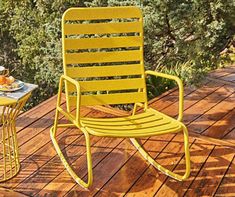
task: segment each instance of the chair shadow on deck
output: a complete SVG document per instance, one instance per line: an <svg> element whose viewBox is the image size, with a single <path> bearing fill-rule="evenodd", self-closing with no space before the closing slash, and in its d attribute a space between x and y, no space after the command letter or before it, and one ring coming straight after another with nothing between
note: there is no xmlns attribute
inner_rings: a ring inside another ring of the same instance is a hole
<svg viewBox="0 0 235 197"><path fill-rule="evenodd" d="M171 190L178 194L182 194L182 191L186 191L190 183L195 177L197 174L197 177L192 185L196 187L192 190L196 193L194 194L203 195L205 192L205 185L213 188L215 187L214 183L220 180L223 175L221 171L225 173L230 164L231 160L230 159L226 159L226 155L234 154L234 150L227 148L222 147L215 149L210 157L211 157L203 167L203 165L209 156L209 152L213 150L212 149L208 151L206 147L208 144L200 142L198 143L194 143L194 147L191 151L191 157L193 158L204 157L204 161L199 159L199 163L195 158L192 162L192 173L191 177L187 180L182 182L176 181L174 179L167 177L159 171L155 169L142 159L138 153L133 155L130 160L135 160L135 166L131 165L131 162L126 162L122 168L119 168L115 174L105 176L104 171L101 167L106 167L105 162L104 165L97 165L93 173L97 173L96 174L95 178L100 176L109 182L105 184L113 183L118 181L115 187L115 184L111 184L112 188L110 189L107 187L101 188L96 186L98 180L94 180L94 187L90 188L93 190L100 191L104 194L115 196L119 196L127 191L125 186L123 187L122 185L126 185L131 188L130 193L134 193L143 192L154 187L156 182L161 182ZM183 158L184 154L180 153L174 154L170 151L164 151L165 156L161 155L156 158L164 167L169 168L176 168L174 171L178 173L182 173L185 167ZM93 155L94 158L101 154L109 154L108 157L117 157L122 158L132 156L125 153L125 149L116 149L121 152L114 152L109 153L105 152L95 152ZM174 158L178 158L179 156L180 160L174 164L164 165L164 161L169 160L174 161ZM81 188L81 191L75 191L71 193L71 196L76 195L83 193L89 195L89 191L83 191ZM135 175L131 174L133 170L138 170L138 166L141 166L142 169L139 174ZM144 184L139 184L138 181L142 179L146 179L147 176L149 181L141 182ZM78 168L74 166L75 171L79 173ZM138 187L132 186L137 183ZM157 140L156 141L156 147L157 145ZM122 162L122 159L119 160ZM202 191L199 189L203 189Z"/></svg>
<svg viewBox="0 0 235 197"><path fill-rule="evenodd" d="M100 191L113 196L119 196L129 190L129 193L137 193L155 189L157 183L163 184L162 188L166 187L177 194L180 194L186 191L189 185L194 180L192 187L192 192L199 194L203 194L203 187L208 189L215 187L214 183L219 181L229 166L231 161L227 156L234 155L234 150L228 148L220 147L213 150L213 153L208 160L213 145L199 141L196 141L190 149L191 155L192 173L188 180L181 182L175 181L161 173L152 167L145 161L141 157L137 152L134 154L129 152L134 151L134 147L130 146L118 148L120 147L115 148L104 143L92 146L93 154L94 184L91 188L91 192L96 192ZM63 191L67 188L61 187L51 190L43 189L40 185L46 185L53 181L57 184L68 184L77 185L64 168L57 155L50 161L51 157L46 157L45 154L36 154L29 157L23 165L34 165L33 170L38 170L35 174L18 186L19 191L23 190L28 194L38 192L42 189L47 194L52 196L58 192ZM78 141L70 143L70 139L75 139L80 133L71 135L67 134L58 141L64 154L76 172L85 179L87 174L85 148L82 138ZM175 154L170 151L163 150L164 154L160 154L156 159L167 168L175 168L175 172L181 173L185 167L183 156L185 155L181 152ZM235 195L234 185L230 185L234 183L235 169L229 175L228 179L230 184L224 186L217 192L222 195L229 192ZM75 195L84 193L89 196L90 192L84 190L78 186L75 191L70 193ZM45 162L47 159L51 163L41 168L39 163ZM111 190L104 185L112 183L117 183L112 185ZM159 139L151 139L158 146ZM155 147L151 147L150 153L154 153ZM30 173L30 169L25 172L23 168L21 173ZM182 146L182 142L172 140ZM108 165L109 160L116 162ZM28 189L28 183L34 182ZM234 163L230 167L235 168ZM135 161L133 166L131 160ZM59 179L55 179L59 174ZM138 173L132 173L138 170ZM206 160L207 164L203 165ZM179 158L176 162L175 158ZM195 175L197 177L194 181ZM160 140L168 141L163 139Z"/></svg>
<svg viewBox="0 0 235 197"><path fill-rule="evenodd" d="M49 118L41 117L40 119L36 118L32 118L27 116L28 117L23 116L16 118L16 125L17 127L30 128L45 128L44 124L46 123L49 124L49 128L50 127L52 126L54 121L54 117ZM61 123L67 123L69 122L65 120L61 120ZM29 122L29 124L25 126L26 121L27 122Z"/></svg>
<svg viewBox="0 0 235 197"><path fill-rule="evenodd" d="M186 196L213 196L215 193L221 196L225 196L229 194L231 196L235 196L235 166L234 159L235 153L234 149L216 146L202 142L196 141L194 144L193 150L191 149L191 174L188 180L182 182L178 182L170 178L167 178L164 183L164 186L159 190L159 194L163 191L168 190L168 194L180 196L184 196L186 193ZM180 163L173 172L180 173L185 168L181 161ZM210 148L206 148L206 146L211 146Z"/></svg>

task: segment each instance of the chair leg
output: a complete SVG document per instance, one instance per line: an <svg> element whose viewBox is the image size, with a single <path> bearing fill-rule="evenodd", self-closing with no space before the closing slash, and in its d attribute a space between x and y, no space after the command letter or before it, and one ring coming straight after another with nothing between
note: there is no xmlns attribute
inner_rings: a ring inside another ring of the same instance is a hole
<svg viewBox="0 0 235 197"><path fill-rule="evenodd" d="M79 177L78 176L71 167L64 156L57 142L55 134L57 132L53 129L59 127L63 127L66 125L56 125L56 127L53 126L50 130L50 133L51 139L53 143L57 153L59 156L63 164L67 170L68 172L76 182L80 185L85 188L87 188L91 185L93 180L92 169L91 149L90 144L90 137L86 130L81 129L83 132L85 137L86 145L87 159L88 177L88 181L86 182L84 181Z"/></svg>
<svg viewBox="0 0 235 197"><path fill-rule="evenodd" d="M184 146L186 165L186 170L184 175L183 176L178 174L174 173L171 171L165 168L158 163L146 152L135 138L132 138L130 139L133 144L144 158L152 165L159 170L165 174L177 180L182 181L188 178L190 174L190 159L189 146L188 135L188 131L186 127L182 124L183 131L184 137Z"/></svg>

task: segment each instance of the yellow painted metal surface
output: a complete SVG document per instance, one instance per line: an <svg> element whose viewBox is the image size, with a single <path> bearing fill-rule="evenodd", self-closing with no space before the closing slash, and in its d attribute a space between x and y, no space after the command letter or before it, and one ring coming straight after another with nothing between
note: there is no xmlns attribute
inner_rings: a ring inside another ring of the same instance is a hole
<svg viewBox="0 0 235 197"><path fill-rule="evenodd" d="M15 103L15 99L14 99L3 97L0 96L0 106L2 106L11 104Z"/></svg>
<svg viewBox="0 0 235 197"><path fill-rule="evenodd" d="M108 94L90 95L84 95L82 96L81 105L84 106L100 105L115 104L123 104L139 102L144 102L146 99L146 94L143 92L137 92L133 93L122 93ZM76 98L77 100L77 96L69 96L70 107L71 106L75 106L77 105Z"/></svg>
<svg viewBox="0 0 235 197"><path fill-rule="evenodd" d="M113 8L72 8L66 11L63 16L62 25L63 62L64 66L64 74L72 78L88 78L89 81L85 80L80 84L81 92L88 90L87 95L81 95L81 105L90 105L113 104L123 103L131 103L127 96L131 96L135 98L132 103L139 102L147 102L143 61L143 20L141 12L137 7L115 7ZM127 83L125 80L111 88L108 81L105 83L103 78L98 77L118 77L113 79L120 79L121 76L131 77L141 81L144 87L136 88L136 83L129 87L130 90L136 89L132 94L123 95L118 94L112 95L109 90L120 90L127 89L119 84ZM69 92L73 91L74 87L65 81L66 96L69 101L67 107L69 112L72 106L76 105L76 97L69 96ZM96 96L90 97L89 92L94 95L96 90ZM91 90L90 86L92 82L94 85Z"/></svg>
<svg viewBox="0 0 235 197"><path fill-rule="evenodd" d="M74 38L69 38L65 39L64 44L65 50L70 50L85 49L104 48L109 48L128 47L136 47L141 46L142 42L143 41L141 36L127 36L123 37L107 37L99 38L101 37L95 38L90 38L89 40L85 38L76 39Z"/></svg>
<svg viewBox="0 0 235 197"><path fill-rule="evenodd" d="M182 130L182 126L178 122L178 121L152 109L147 109L146 111L140 114L127 117L119 118L96 119L86 118L81 118L81 122L82 126L86 128L87 131L93 135L99 136L120 137L147 137L172 132L178 132Z"/></svg>
<svg viewBox="0 0 235 197"><path fill-rule="evenodd" d="M93 24L95 23L87 24L64 24L64 34L66 35L93 34L110 34L125 33L140 32L141 27L141 23L137 22L131 22L115 23L115 22L108 25L106 24L108 23L101 23Z"/></svg>
<svg viewBox="0 0 235 197"><path fill-rule="evenodd" d="M66 74L72 78L83 77L104 77L123 76L127 76L140 75L142 74L143 66L142 66L139 64L130 64L132 65L110 66L97 66L79 67L70 67L66 68Z"/></svg>
<svg viewBox="0 0 235 197"><path fill-rule="evenodd" d="M0 172L0 182L3 182L10 179L16 175L19 172L20 168L19 155L18 150L18 146L16 134L16 127L15 122L16 118L25 104L28 99L30 95L31 94L28 94L18 101L13 99L3 98L0 99L0 105L2 106L1 117L1 134L2 134L0 138L1 142L1 147L2 145L0 156L1 154L0 167L1 165Z"/></svg>
<svg viewBox="0 0 235 197"><path fill-rule="evenodd" d="M119 79L105 80L101 80L95 81L97 80L89 81L81 81L79 82L81 90L81 92L99 91L106 90L104 91L119 90L124 90L133 89L144 88L145 86L145 81L141 78L135 78L131 79L131 78L129 79ZM75 91L75 87L74 85L68 84L68 91L73 92ZM119 85L122 84L121 86Z"/></svg>
<svg viewBox="0 0 235 197"><path fill-rule="evenodd" d="M94 52L74 53L66 53L65 56L65 60L66 64L77 64L82 63L80 64L91 63L100 63L119 62L136 61L140 61L141 59L141 52L136 50L131 50L127 51L123 51L105 52Z"/></svg>
<svg viewBox="0 0 235 197"><path fill-rule="evenodd" d="M79 20L91 20L104 19L108 19L131 18L142 18L142 16L141 12L138 8L130 7L114 7L106 9L100 7L92 8L86 9L88 8L73 8L69 9L65 12L63 16L63 20L72 20L70 21Z"/></svg>
<svg viewBox="0 0 235 197"><path fill-rule="evenodd" d="M88 188L92 183L92 165L90 145L90 135L113 137L123 137L130 138L133 144L144 158L148 161L155 167L164 173L178 180L184 180L189 176L190 170L190 161L187 129L182 122L183 114L183 85L181 81L178 77L151 71L144 71L143 50L143 21L141 10L136 7L105 7L101 8L73 8L69 9L64 13L62 23L63 61L64 75L62 75L60 80L56 112L54 125L51 129L50 133L52 141L60 158L67 170L77 183L83 187ZM186 164L186 170L184 175L176 174L166 169L157 163L141 146L136 139L139 137L146 137L177 132L183 132L184 136L184 141ZM147 100L145 78L147 74L170 79L176 81L179 87L179 115L177 120L148 107ZM56 139L56 132L59 127L69 127L75 126L82 131L85 136L87 151L87 160L88 178L87 182L81 179L72 169L61 151L58 143ZM97 105L124 104L127 103L134 103L133 115L121 118L90 118L80 117L80 107L84 105ZM61 108L61 98L63 87L65 88L67 111ZM72 123L68 124L59 124L58 119L59 114L63 115ZM143 113L136 114L137 105L143 108ZM75 115L70 112L73 105L76 108Z"/></svg>

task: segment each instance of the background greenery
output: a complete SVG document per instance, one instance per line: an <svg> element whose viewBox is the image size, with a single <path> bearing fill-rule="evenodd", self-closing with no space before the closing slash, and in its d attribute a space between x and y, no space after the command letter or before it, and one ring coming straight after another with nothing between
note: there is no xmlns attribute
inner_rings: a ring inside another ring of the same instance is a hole
<svg viewBox="0 0 235 197"><path fill-rule="evenodd" d="M145 45L145 65L146 69L156 70L177 75L181 77L188 84L195 84L203 77L205 72L215 68L231 60L230 52L234 53L235 23L235 0L144 0L141 5L139 0L86 0L80 1L76 0L23 0L19 1L9 0L1 0L0 11L0 65L10 68L14 76L25 81L38 84L39 88L34 93L28 108L57 93L58 79L62 72L61 45L61 26L60 26L62 14L67 8L74 6L107 6L136 5L142 7L144 15ZM148 78L148 90L149 99L174 86L173 82L156 78Z"/></svg>

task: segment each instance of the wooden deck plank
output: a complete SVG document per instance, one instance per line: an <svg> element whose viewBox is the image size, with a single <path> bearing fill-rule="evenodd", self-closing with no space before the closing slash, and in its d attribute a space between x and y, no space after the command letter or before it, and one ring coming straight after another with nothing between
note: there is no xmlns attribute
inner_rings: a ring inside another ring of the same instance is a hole
<svg viewBox="0 0 235 197"><path fill-rule="evenodd" d="M133 184L127 192L126 196L133 196L138 197L147 196L145 197L153 196L158 189L167 178L167 176L154 168L153 166L149 166L145 172L139 177L137 181L133 183ZM173 170L184 155L184 153L183 138L181 134L177 134L173 140L166 147L156 158L156 162L157 161L165 167L169 169L169 170ZM193 144L192 140L190 144Z"/></svg>
<svg viewBox="0 0 235 197"><path fill-rule="evenodd" d="M68 192L68 189L72 188L75 184L73 179L71 177L66 170L64 170L43 188L41 190L37 195L41 196L52 195L50 194L57 196L62 196L62 194ZM119 138L101 138L101 140L96 143L91 149L93 157L93 167L94 167L109 154L109 152L113 150L123 139ZM81 157L77 159L73 162L73 166L81 177L85 176L87 172L85 160L86 160L85 155L82 155Z"/></svg>
<svg viewBox="0 0 235 197"><path fill-rule="evenodd" d="M231 74L221 77L220 79L225 81L234 82L235 80L235 73L229 73Z"/></svg>
<svg viewBox="0 0 235 197"><path fill-rule="evenodd" d="M185 194L187 196L213 196L221 182L234 156L234 150L228 148L216 146L202 168L197 176L193 181L189 188Z"/></svg>
<svg viewBox="0 0 235 197"><path fill-rule="evenodd" d="M230 75L231 73L235 73L235 71L234 66L229 66L224 68L218 69L209 73L208 76L209 76L216 79L216 78L220 78L226 76L226 75Z"/></svg>
<svg viewBox="0 0 235 197"><path fill-rule="evenodd" d="M29 141L34 137L39 134L44 130L52 125L53 123L54 113L55 115L54 111L52 111L50 112L44 116L38 119L31 124L26 127L18 132L17 134L18 146L20 147L24 144ZM0 146L0 151L2 151L2 146ZM23 121L27 122L28 121L26 117L26 120ZM0 138L1 140L1 136Z"/></svg>
<svg viewBox="0 0 235 197"><path fill-rule="evenodd" d="M30 110L19 115L19 116L16 120L16 125L17 133L21 131L22 129L27 127L33 123L34 122L43 117L48 113L52 111L54 111L57 98L57 96L54 96L49 99L41 103Z"/></svg>
<svg viewBox="0 0 235 197"><path fill-rule="evenodd" d="M230 132L235 128L235 123L234 119L235 115L235 109L233 109L214 124L209 128L203 132L203 135L210 136L215 136L219 139L224 139L229 133Z"/></svg>
<svg viewBox="0 0 235 197"><path fill-rule="evenodd" d="M132 185L144 171L148 168L149 164L148 162L144 160L138 152L136 152L126 163L104 186L104 187L100 188L96 194L97 197L100 196L104 197L106 196L108 197L114 194L121 196L121 195L125 194ZM144 145L144 148L149 151L150 155L154 158L156 158L163 150L169 143L169 141L156 140L158 139L156 138L153 140L149 139ZM112 192L115 191L114 193Z"/></svg>
<svg viewBox="0 0 235 197"><path fill-rule="evenodd" d="M230 142L235 143L235 128L233 128L223 139Z"/></svg>
<svg viewBox="0 0 235 197"><path fill-rule="evenodd" d="M80 186L76 184L71 188L69 193L65 196L89 196L87 195L93 196L98 190L100 188L119 170L134 153L136 153L136 150L130 143L126 138L122 143L120 143L116 149L112 150L108 156L103 159L93 170L95 176L94 177L93 185L89 188L89 191L80 187ZM143 143L147 140L143 140L143 142L141 143Z"/></svg>
<svg viewBox="0 0 235 197"><path fill-rule="evenodd" d="M212 126L215 122L221 119L225 116L232 110L234 109L235 98L235 94L233 93L213 107L197 119L192 122L188 127L189 131L192 131L198 133L202 133L207 129ZM219 138L217 137L219 136L215 136L214 132L211 137ZM233 91L235 92L235 87Z"/></svg>
<svg viewBox="0 0 235 197"><path fill-rule="evenodd" d="M232 92L227 89L228 88L224 87L224 86L218 89L214 92L206 97L202 100L198 102L190 108L184 111L184 123L187 124L191 123L194 119L198 118L201 116L213 107L229 96Z"/></svg>
<svg viewBox="0 0 235 197"><path fill-rule="evenodd" d="M202 135L196 133L192 133L191 131L190 136L190 137L194 138L198 140L203 141L206 143L209 143L214 145L227 147L231 148L235 150L235 144L231 142L228 140L219 139L215 138Z"/></svg>
<svg viewBox="0 0 235 197"><path fill-rule="evenodd" d="M224 85L222 84L215 83L213 82L209 82L209 83L202 87L192 92L184 97L184 111L186 111L187 110L197 103L199 102L217 90ZM165 108L164 109L164 113L173 117L176 117L178 114L178 104L179 106L178 100L171 105L170 105ZM184 113L184 117L185 116L185 112ZM161 110L163 110L162 108Z"/></svg>
<svg viewBox="0 0 235 197"><path fill-rule="evenodd" d="M179 88L175 87L169 90L154 98L148 101L149 106L150 105L153 103L154 103L159 100L164 98L165 97L169 96L171 94L176 91L178 91L178 89Z"/></svg>
<svg viewBox="0 0 235 197"><path fill-rule="evenodd" d="M154 196L183 196L183 195L187 190L189 186L198 174L204 164L204 163L211 153L215 146L210 144L205 143L197 140L192 146L190 149L191 168L191 172L190 177L186 181L180 182L170 178L167 178L167 179L162 186L157 192ZM182 159L180 163L175 170L175 172L180 172L185 169L184 168L184 162Z"/></svg>
<svg viewBox="0 0 235 197"><path fill-rule="evenodd" d="M27 196L21 193L15 192L15 191L4 188L0 188L0 197L25 197Z"/></svg>
<svg viewBox="0 0 235 197"><path fill-rule="evenodd" d="M235 195L235 158L233 158L233 159L226 174L225 175L215 194L215 196L219 197L229 196L234 197Z"/></svg>
<svg viewBox="0 0 235 197"><path fill-rule="evenodd" d="M177 89L166 96L162 98L150 103L149 106L151 106L151 107L160 111L170 106L174 103L178 101L179 97L179 94L178 89ZM190 94L195 91L195 89L188 87L186 89L185 87L184 95L186 96Z"/></svg>
<svg viewBox="0 0 235 197"><path fill-rule="evenodd" d="M41 118L36 121L29 126L23 129L22 130L22 131L17 134L18 144L20 146L22 145L41 132L46 128L50 127L53 123L55 114L54 110L45 115ZM27 119L24 121L28 121Z"/></svg>
<svg viewBox="0 0 235 197"><path fill-rule="evenodd" d="M215 79L213 78L207 77L207 79L215 82L228 85L233 86L235 86L234 83L234 81L230 82L232 81L227 81L219 79Z"/></svg>

